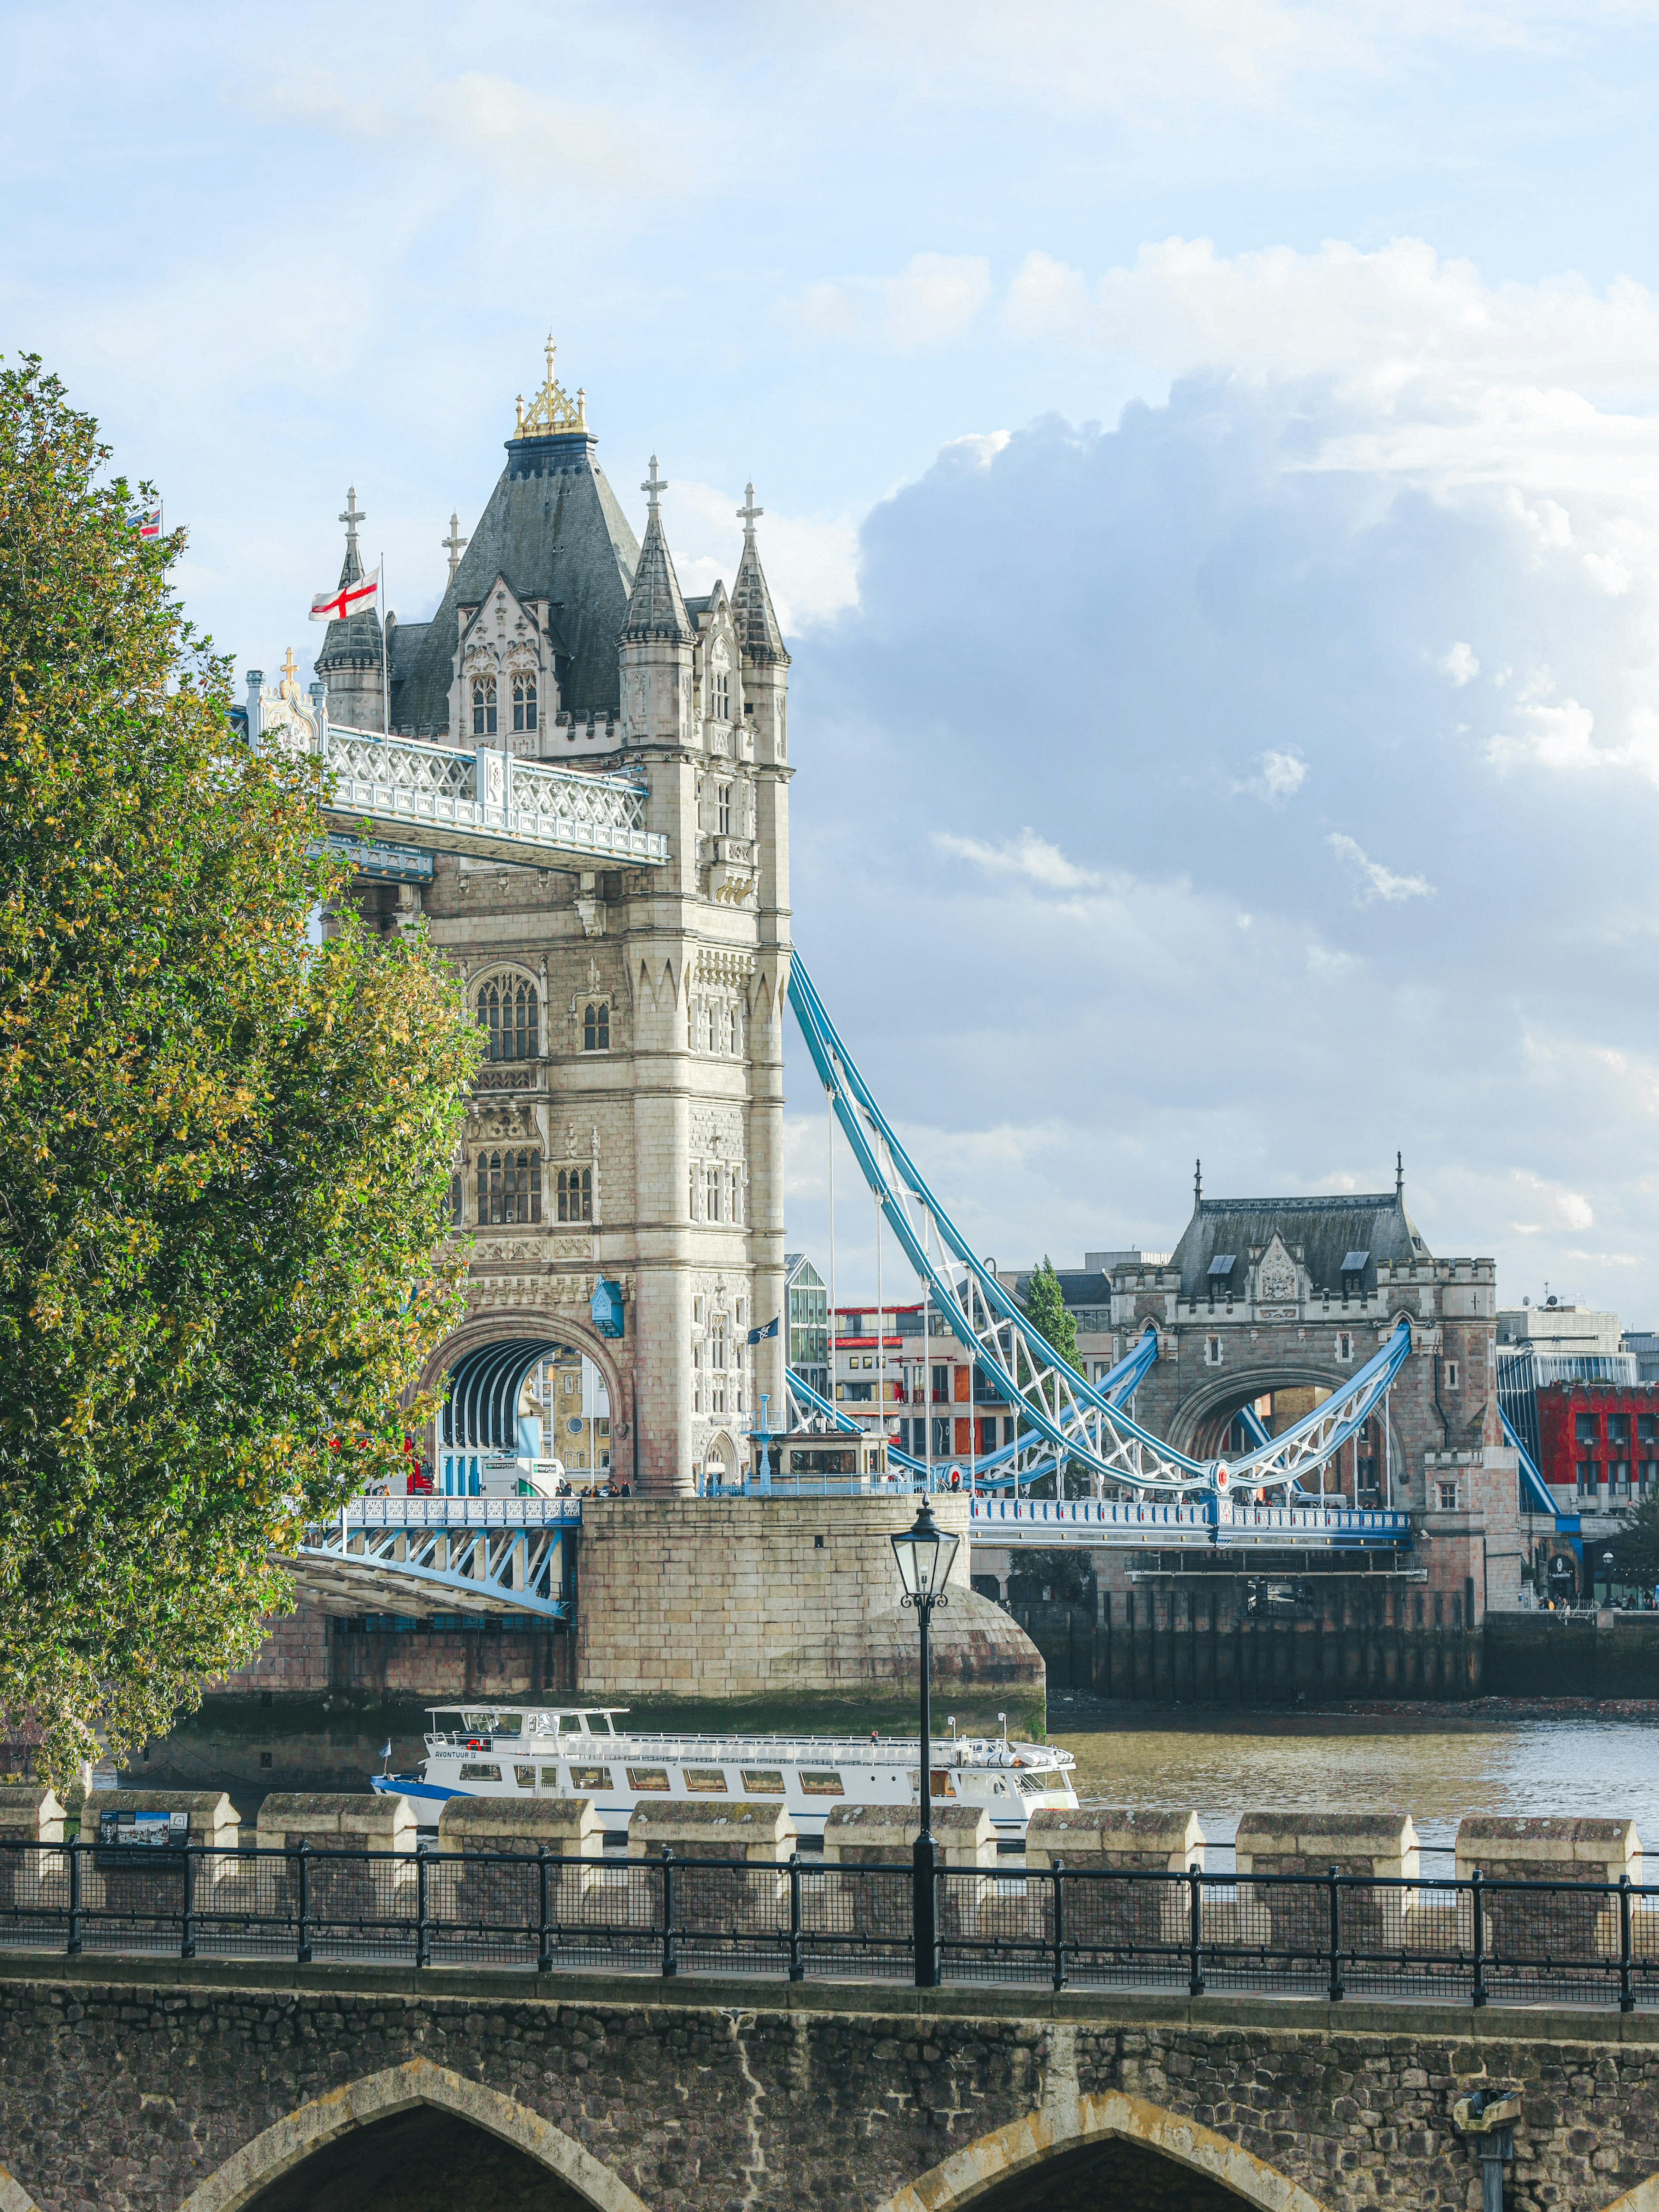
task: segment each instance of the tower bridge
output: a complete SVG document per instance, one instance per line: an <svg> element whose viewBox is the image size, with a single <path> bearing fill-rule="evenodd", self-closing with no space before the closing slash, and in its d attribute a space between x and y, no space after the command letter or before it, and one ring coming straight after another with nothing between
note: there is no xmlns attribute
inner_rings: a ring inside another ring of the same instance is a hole
<svg viewBox="0 0 1659 2212"><path fill-rule="evenodd" d="M1493 1263L1434 1259L1395 1196L1223 1201L1202 1198L1170 1263L1116 1267L1104 1292L1110 1325L1093 1381L1063 1363L1028 1320L1014 1285L975 1254L888 1121L790 942L787 654L763 569L750 486L732 584L687 601L665 534L665 481L653 457L639 540L604 472L585 409L552 376L515 421L500 481L468 538L451 520L447 585L428 623L365 611L329 627L311 687L248 677L249 737L311 750L326 770L325 823L359 864L351 897L379 928L423 927L454 963L489 1046L472 1093L451 1188L453 1233L471 1240L465 1320L431 1352L422 1387L449 1385L441 1420L421 1443L434 1467L519 1448L526 1378L553 1354L592 1361L611 1406L613 1473L640 1497L686 1498L728 1487L746 1465L762 1403L786 1405L785 1337L759 1333L783 1308L782 1062L785 1003L884 1222L931 1304L1018 1411L1018 1443L982 1460L971 1533L991 1570L1020 1549L1083 1544L1139 1562L1208 1553L1381 1555L1444 1536L1461 1568L1516 1469L1492 1393ZM304 1550L304 1585L323 1607L407 1610L560 1610L576 1510L544 1542L447 1497L445 1517L349 1516ZM362 577L356 491L347 500L343 585ZM928 1480L925 1465L894 1449L895 1491ZM1304 1401L1269 1430L1256 1406L1296 1390ZM1088 1497L1032 1501L1045 1470ZM854 1426L821 1399L811 1417Z"/></svg>

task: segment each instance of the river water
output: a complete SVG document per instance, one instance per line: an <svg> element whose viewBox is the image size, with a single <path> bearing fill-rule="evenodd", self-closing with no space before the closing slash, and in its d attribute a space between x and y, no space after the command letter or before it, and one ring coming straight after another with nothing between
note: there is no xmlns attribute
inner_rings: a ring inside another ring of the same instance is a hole
<svg viewBox="0 0 1659 2212"><path fill-rule="evenodd" d="M1659 1721L1574 1713L1552 1717L1498 1719L1449 1728L1376 1719L1274 1723L1270 1718L1233 1729L1077 1727L1051 1712L1051 1740L1073 1752L1081 1801L1127 1808L1196 1809L1209 1843L1230 1848L1242 1814L1314 1808L1410 1814L1424 1846L1450 1846L1462 1815L1630 1817L1659 1863Z"/></svg>

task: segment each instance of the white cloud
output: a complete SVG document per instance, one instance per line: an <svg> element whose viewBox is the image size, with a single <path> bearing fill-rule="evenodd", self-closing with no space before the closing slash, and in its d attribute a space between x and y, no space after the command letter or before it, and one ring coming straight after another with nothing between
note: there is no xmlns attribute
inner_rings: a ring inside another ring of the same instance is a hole
<svg viewBox="0 0 1659 2212"><path fill-rule="evenodd" d="M1073 891L1097 887L1103 879L1097 873L1070 862L1060 850L1027 826L1013 839L994 846L975 838L942 831L933 832L934 848L948 856L969 862L993 875L1021 878L1046 890Z"/></svg>
<svg viewBox="0 0 1659 2212"><path fill-rule="evenodd" d="M903 353L944 344L968 334L991 298L990 263L981 256L952 256L929 251L915 254L899 274L891 278L815 283L781 306L782 318L802 333L822 338L878 344Z"/></svg>
<svg viewBox="0 0 1659 2212"><path fill-rule="evenodd" d="M1433 887L1423 876L1401 876L1369 858L1355 839L1344 833L1330 833L1326 840L1328 846L1339 857L1352 863L1358 872L1359 884L1355 902L1366 905L1378 900L1395 903L1434 895Z"/></svg>
<svg viewBox="0 0 1659 2212"><path fill-rule="evenodd" d="M1449 678L1455 686L1461 689L1480 675L1480 665L1471 647L1467 641L1458 641L1437 662L1437 668Z"/></svg>
<svg viewBox="0 0 1659 2212"><path fill-rule="evenodd" d="M1513 1182L1531 1196L1543 1200L1549 1226L1579 1232L1594 1225L1595 1214L1589 1200L1581 1194L1526 1170L1516 1169L1512 1175Z"/></svg>
<svg viewBox="0 0 1659 2212"><path fill-rule="evenodd" d="M1486 745L1486 758L1502 773L1528 766L1566 775L1608 769L1632 771L1659 785L1659 717L1650 710L1636 710L1630 715L1624 742L1601 746L1594 742L1595 716L1590 708L1572 697L1558 701L1535 695L1551 689L1547 671L1528 687L1534 695L1516 702L1520 728L1492 735Z"/></svg>
<svg viewBox="0 0 1659 2212"><path fill-rule="evenodd" d="M1260 756L1260 773L1253 786L1271 800L1285 800L1294 795L1306 781L1309 771L1307 762L1293 750L1270 749Z"/></svg>
<svg viewBox="0 0 1659 2212"><path fill-rule="evenodd" d="M856 599L857 524L848 518L799 517L767 506L761 527L761 556L780 624L787 635L834 615ZM665 501L665 517L681 589L689 598L707 594L719 578L730 589L742 550L742 526L735 517L744 493L676 477Z"/></svg>

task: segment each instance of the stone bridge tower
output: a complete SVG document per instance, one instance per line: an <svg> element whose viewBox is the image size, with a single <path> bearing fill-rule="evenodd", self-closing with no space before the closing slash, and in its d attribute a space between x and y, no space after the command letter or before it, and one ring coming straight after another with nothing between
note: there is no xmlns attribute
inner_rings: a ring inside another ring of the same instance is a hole
<svg viewBox="0 0 1659 2212"><path fill-rule="evenodd" d="M742 1466L762 1392L781 1411L784 1332L751 1348L746 1337L781 1312L783 1295L782 1024L789 945L787 701L787 659L760 562L751 487L733 586L688 603L681 594L665 532L658 464L650 465L645 538L638 543L599 460L581 392L571 400L555 379L550 340L544 388L519 414L502 475L468 540L451 531L449 583L430 623L388 625L392 730L636 778L648 789L647 826L668 837L666 868L532 868L440 853L429 881L358 890L386 928L423 916L464 979L469 1006L489 1036L452 1185L455 1229L475 1240L465 1324L434 1353L425 1381L467 1368L467 1404L513 1449L522 1381L556 1346L582 1351L598 1364L611 1394L613 1472L649 1493L685 1492L706 1465Z"/></svg>

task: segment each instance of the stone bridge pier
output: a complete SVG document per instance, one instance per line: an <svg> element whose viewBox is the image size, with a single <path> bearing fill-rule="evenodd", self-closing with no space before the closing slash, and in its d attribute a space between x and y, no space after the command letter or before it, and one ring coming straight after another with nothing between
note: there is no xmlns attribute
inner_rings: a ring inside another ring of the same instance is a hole
<svg viewBox="0 0 1659 2212"><path fill-rule="evenodd" d="M1480 2170L1450 2118L1453 2101L1475 2087L1520 2086L1524 2101L1504 2202L1518 2212L1659 2212L1659 2022L1632 2015L969 1990L943 1990L558 1975L542 1985L509 1972L244 1966L133 1960L0 1960L0 2212L601 2212L947 2211L1111 2212L1358 2212L1358 2207L1462 2208L1480 2203Z"/></svg>

